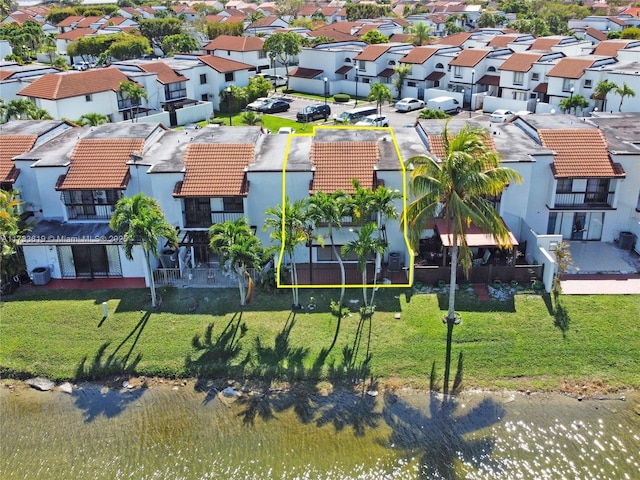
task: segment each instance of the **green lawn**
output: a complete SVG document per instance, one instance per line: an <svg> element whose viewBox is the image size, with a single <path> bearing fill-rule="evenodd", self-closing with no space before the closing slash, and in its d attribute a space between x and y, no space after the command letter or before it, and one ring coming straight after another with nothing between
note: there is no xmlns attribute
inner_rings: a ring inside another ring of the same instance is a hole
<svg viewBox="0 0 640 480"><path fill-rule="evenodd" d="M338 295L336 290L301 291L302 302L314 295L317 309L290 315L291 292L257 293L248 307L239 311L237 289L158 289L164 303L158 310L149 311L148 290L48 291L23 289L0 303L0 365L2 376L42 375L57 379L96 378L106 374L126 372L150 376L208 376L242 378L258 377L277 380L326 379L334 381L373 377L384 383L427 387L433 363L441 387L446 333L442 320L448 302L444 294L413 294L407 289L380 289L372 324L369 369L363 364L367 350L368 322L356 342L360 318L356 312L342 320L336 345L327 353L335 332L336 320L328 313L330 300ZM640 388L640 296L562 296L563 316L552 315L549 298L525 291L506 301L478 302L473 294L463 291L458 296L457 309L462 313L463 323L454 330L452 381L462 354L462 388L561 390L588 382L611 389L628 387ZM346 300L360 298L360 290L347 290ZM103 320L103 301L108 303L109 315Z"/></svg>

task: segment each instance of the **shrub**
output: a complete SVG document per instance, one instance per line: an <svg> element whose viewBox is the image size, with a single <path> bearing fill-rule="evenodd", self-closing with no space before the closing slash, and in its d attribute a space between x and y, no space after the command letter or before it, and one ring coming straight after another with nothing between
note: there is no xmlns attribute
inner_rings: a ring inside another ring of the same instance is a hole
<svg viewBox="0 0 640 480"><path fill-rule="evenodd" d="M349 94L335 94L334 97L333 96L335 102L340 103L348 102L351 98Z"/></svg>
<svg viewBox="0 0 640 480"><path fill-rule="evenodd" d="M447 113L441 110L427 109L421 111L418 118L423 119L445 119L451 117Z"/></svg>

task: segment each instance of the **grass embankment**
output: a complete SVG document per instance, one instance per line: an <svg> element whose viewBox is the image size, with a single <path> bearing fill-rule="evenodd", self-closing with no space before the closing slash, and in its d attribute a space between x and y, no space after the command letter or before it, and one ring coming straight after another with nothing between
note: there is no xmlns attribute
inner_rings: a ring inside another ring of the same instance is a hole
<svg viewBox="0 0 640 480"><path fill-rule="evenodd" d="M412 294L406 289L381 289L378 293L378 308L372 320L370 373L361 369L367 349L368 323L364 325L358 349L354 348L360 317L356 312L342 321L336 345L326 354L334 336L336 321L329 313L329 301L339 293L331 290L301 291L303 302L315 295L317 309L290 315L290 292L258 293L246 309L239 311L237 289L158 289L164 303L156 310L149 310L148 290L49 291L23 289L0 304L0 366L3 376L41 375L56 379L100 378L110 374L126 372L135 375L176 377L203 376L240 379L254 376L269 380L327 379L336 382L364 375L380 380L383 385L428 386L433 363L440 389L447 331L441 320L446 311L447 297L443 294ZM640 349L640 296L562 296L563 314L555 316L548 297L523 292L506 301L478 302L473 294L461 292L456 298L464 322L453 330L452 381L462 354L462 388L557 390L583 389L583 385L610 390L640 387L639 353ZM346 300L359 298L359 290L347 290ZM109 316L103 320L102 301L108 302ZM401 319L393 318L400 311Z"/></svg>

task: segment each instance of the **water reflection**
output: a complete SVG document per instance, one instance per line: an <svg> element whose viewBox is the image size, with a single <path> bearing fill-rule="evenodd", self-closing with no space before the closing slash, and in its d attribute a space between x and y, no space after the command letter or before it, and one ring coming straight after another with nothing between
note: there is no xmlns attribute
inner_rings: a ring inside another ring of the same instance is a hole
<svg viewBox="0 0 640 480"><path fill-rule="evenodd" d="M500 421L505 416L505 410L500 404L489 398L484 399L470 410L457 415L458 401L452 397L440 397L433 393L429 395L428 409L411 406L392 392L385 396L383 412L385 421L391 428L390 442L395 447L406 451L408 456L419 455L420 477L432 479L441 478L460 478L455 475L455 464L460 461L476 466L481 462L491 462L491 455L495 441L490 437L471 439L466 438L467 434L484 429ZM494 473L498 473L497 468L492 468ZM482 452L482 459L477 455Z"/></svg>
<svg viewBox="0 0 640 480"><path fill-rule="evenodd" d="M0 477L4 479L125 478L177 478L192 479L228 477L246 479L282 478L348 479L555 479L559 478L636 479L639 468L640 435L639 418L633 408L640 408L640 395L629 395L627 400L582 401L555 395L492 394L465 392L454 399L425 393L388 393L376 397L347 391L321 392L313 390L290 394L273 390L243 397L234 402L225 402L219 394L209 398L209 390L199 391L192 382L185 386L165 385L123 391L85 384L72 394L0 387Z"/></svg>
<svg viewBox="0 0 640 480"><path fill-rule="evenodd" d="M102 416L109 418L113 418L121 414L127 407L141 398L147 390L143 388L131 390L126 390L120 391L113 389L91 385L86 385L74 390L72 394L75 406L82 411L86 422L93 422L97 417Z"/></svg>

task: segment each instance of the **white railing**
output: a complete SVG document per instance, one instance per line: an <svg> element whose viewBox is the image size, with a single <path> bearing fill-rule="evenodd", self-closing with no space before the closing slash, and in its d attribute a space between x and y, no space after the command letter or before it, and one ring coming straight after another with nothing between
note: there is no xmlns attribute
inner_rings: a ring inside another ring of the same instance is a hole
<svg viewBox="0 0 640 480"><path fill-rule="evenodd" d="M233 275L227 275L218 268L201 268L185 268L182 270L179 268L159 268L154 271L154 281L157 286L172 286L179 287L216 285L226 287L233 287L237 285L237 281ZM257 282L259 278L259 273L253 268L247 270L252 279Z"/></svg>

